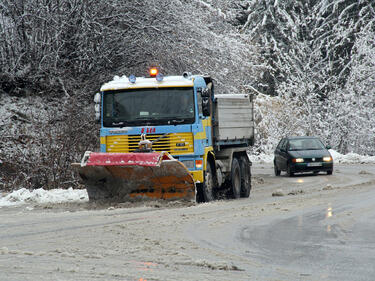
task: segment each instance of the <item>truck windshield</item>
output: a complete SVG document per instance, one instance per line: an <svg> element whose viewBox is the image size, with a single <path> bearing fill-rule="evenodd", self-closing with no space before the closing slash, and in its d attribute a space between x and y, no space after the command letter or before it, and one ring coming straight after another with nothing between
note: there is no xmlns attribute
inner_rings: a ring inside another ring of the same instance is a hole
<svg viewBox="0 0 375 281"><path fill-rule="evenodd" d="M105 127L116 127L142 125L185 124L189 124L194 123L195 114L194 109L194 92L192 87L177 87L173 88L161 88L139 89L124 90L108 91L104 92L103 111L103 121Z"/></svg>

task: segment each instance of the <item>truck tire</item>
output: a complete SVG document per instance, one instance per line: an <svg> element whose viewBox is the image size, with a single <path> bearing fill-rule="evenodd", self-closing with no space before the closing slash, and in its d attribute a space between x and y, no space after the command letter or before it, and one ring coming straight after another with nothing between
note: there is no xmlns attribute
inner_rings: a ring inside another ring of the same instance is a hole
<svg viewBox="0 0 375 281"><path fill-rule="evenodd" d="M212 172L211 164L208 161L207 164L206 170L204 173L204 182L202 186L202 193L204 202L209 202L215 200L215 191L214 178Z"/></svg>
<svg viewBox="0 0 375 281"><path fill-rule="evenodd" d="M230 193L232 198L235 199L240 198L241 194L241 170L239 162L237 158L235 157L234 156L232 161L231 176L231 182Z"/></svg>
<svg viewBox="0 0 375 281"><path fill-rule="evenodd" d="M242 156L240 159L241 177L241 191L240 196L244 198L248 198L250 194L251 188L251 168L250 163L247 157L246 156Z"/></svg>

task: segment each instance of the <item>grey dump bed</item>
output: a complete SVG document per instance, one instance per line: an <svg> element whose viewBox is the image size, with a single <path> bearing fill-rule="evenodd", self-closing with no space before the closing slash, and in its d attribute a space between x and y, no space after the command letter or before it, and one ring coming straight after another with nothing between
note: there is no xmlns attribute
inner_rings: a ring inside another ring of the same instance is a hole
<svg viewBox="0 0 375 281"><path fill-rule="evenodd" d="M245 143L252 144L254 139L253 99L251 94L222 94L220 95L215 95L215 99L214 108L215 112L214 119L215 117L214 128L214 139L217 144L236 144Z"/></svg>

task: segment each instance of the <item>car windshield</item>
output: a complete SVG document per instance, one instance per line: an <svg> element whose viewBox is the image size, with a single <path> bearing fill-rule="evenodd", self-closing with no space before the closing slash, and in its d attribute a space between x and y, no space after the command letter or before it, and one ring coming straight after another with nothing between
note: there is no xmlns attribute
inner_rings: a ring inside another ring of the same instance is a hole
<svg viewBox="0 0 375 281"><path fill-rule="evenodd" d="M289 140L288 150L290 151L299 150L320 150L325 149L325 148L322 142L318 139L308 138L310 139L295 139Z"/></svg>
<svg viewBox="0 0 375 281"><path fill-rule="evenodd" d="M171 124L190 124L194 123L194 92L192 87L175 87L173 88L161 88L139 89L126 90L108 91L104 92L103 113L103 122L105 127L116 127L154 124L152 125Z"/></svg>

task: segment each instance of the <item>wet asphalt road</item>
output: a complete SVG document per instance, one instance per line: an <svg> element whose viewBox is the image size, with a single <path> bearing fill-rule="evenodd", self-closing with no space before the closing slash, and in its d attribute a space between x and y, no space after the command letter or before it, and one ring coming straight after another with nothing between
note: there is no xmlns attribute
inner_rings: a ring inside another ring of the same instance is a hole
<svg viewBox="0 0 375 281"><path fill-rule="evenodd" d="M201 225L196 227L194 238L200 243L243 258L256 264L251 270L256 280L356 280L371 281L375 279L375 166L339 166L333 176L320 175L300 175L290 178L284 175L279 178L272 176L271 166L266 165L256 170L255 175L261 175L265 182L263 188L268 191L281 189L285 195L292 191L297 192L302 191L310 199L306 201L302 200L299 204L290 199L286 196L278 198L264 198L264 208L273 204L280 203L279 212L268 215L238 221L210 230L211 235L207 236L208 231ZM216 237L212 237L212 233L216 233ZM258 197L264 197L259 192ZM309 200L314 202L306 204Z"/></svg>
<svg viewBox="0 0 375 281"><path fill-rule="evenodd" d="M299 211L280 217L268 218L259 223L245 226L238 231L236 238L237 242L247 248L247 256L254 258L273 267L277 267L292 271L299 272L301 277L312 277L324 280L375 280L375 189L363 194L354 195L349 198L345 197L337 198L325 206L320 206Z"/></svg>

